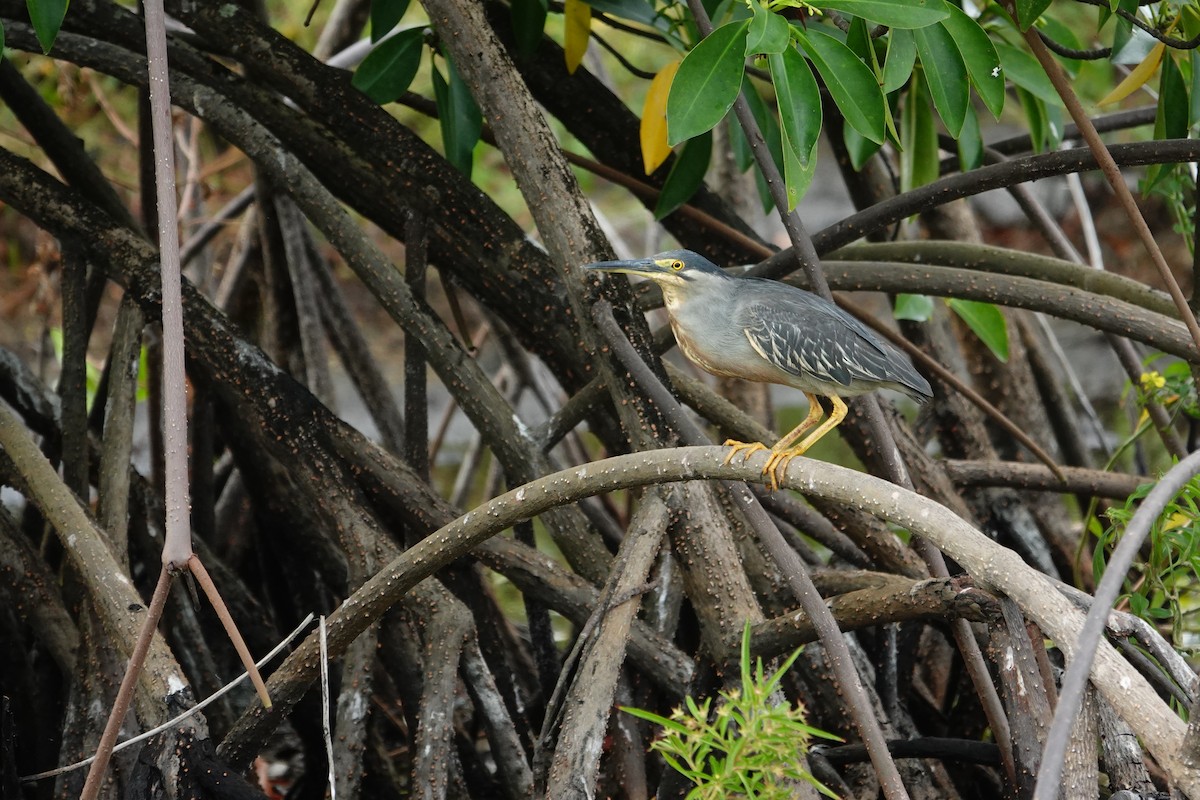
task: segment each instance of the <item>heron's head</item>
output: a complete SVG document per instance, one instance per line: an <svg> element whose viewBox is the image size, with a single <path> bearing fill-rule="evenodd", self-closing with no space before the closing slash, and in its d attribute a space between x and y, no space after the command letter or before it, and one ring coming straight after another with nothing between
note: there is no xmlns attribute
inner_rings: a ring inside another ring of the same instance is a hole
<svg viewBox="0 0 1200 800"><path fill-rule="evenodd" d="M657 283L665 289L686 290L714 279L723 280L728 277L721 269L704 257L691 250L670 250L647 258L630 260L599 262L585 265L583 269L599 271L630 274L646 278Z"/></svg>

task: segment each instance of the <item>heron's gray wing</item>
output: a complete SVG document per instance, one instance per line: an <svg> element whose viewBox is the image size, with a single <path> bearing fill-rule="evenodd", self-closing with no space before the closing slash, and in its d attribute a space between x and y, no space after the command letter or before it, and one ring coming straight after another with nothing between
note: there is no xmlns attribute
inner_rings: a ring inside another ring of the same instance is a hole
<svg viewBox="0 0 1200 800"><path fill-rule="evenodd" d="M746 304L737 315L747 337L758 352L778 367L794 375L802 375L848 387L854 379L881 381L897 381L893 365L895 358L890 349L858 321L836 307L808 293L799 296L777 291L774 297Z"/></svg>

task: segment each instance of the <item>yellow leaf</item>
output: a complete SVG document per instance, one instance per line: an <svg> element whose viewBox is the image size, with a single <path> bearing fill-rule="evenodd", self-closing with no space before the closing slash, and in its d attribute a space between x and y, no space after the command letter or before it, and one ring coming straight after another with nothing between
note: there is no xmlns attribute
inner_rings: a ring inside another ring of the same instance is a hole
<svg viewBox="0 0 1200 800"><path fill-rule="evenodd" d="M1182 511L1177 511L1168 517L1163 526L1163 531L1168 531L1191 524L1192 517Z"/></svg>
<svg viewBox="0 0 1200 800"><path fill-rule="evenodd" d="M653 79L649 87L644 104L640 127L640 140L645 172L649 176L664 162L671 152L667 137L666 104L672 82L679 65L679 61L673 61L662 68Z"/></svg>
<svg viewBox="0 0 1200 800"><path fill-rule="evenodd" d="M565 59L568 72L572 74L580 64L587 49L590 36L591 7L582 0L564 0L564 21L565 25L564 46Z"/></svg>
<svg viewBox="0 0 1200 800"><path fill-rule="evenodd" d="M1131 94L1147 82L1157 70L1165 51L1165 43L1159 42L1141 62L1105 97L1098 102L1098 107L1118 102Z"/></svg>

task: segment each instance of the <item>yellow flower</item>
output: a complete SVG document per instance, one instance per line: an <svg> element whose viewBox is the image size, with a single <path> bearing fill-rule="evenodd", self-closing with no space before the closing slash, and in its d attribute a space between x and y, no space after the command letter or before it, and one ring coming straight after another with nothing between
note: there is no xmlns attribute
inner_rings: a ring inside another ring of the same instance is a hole
<svg viewBox="0 0 1200 800"><path fill-rule="evenodd" d="M1166 380L1161 374L1156 371L1144 372L1140 377L1140 383L1144 391L1152 391L1164 388L1166 384Z"/></svg>

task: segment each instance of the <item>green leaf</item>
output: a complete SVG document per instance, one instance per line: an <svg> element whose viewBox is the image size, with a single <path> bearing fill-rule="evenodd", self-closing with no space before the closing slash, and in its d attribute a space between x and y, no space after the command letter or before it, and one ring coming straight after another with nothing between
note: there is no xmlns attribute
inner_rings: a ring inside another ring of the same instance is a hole
<svg viewBox="0 0 1200 800"><path fill-rule="evenodd" d="M947 304L967 325L989 349L998 360L1007 363L1009 352L1009 344L1007 327L1001 310L993 304L949 297Z"/></svg>
<svg viewBox="0 0 1200 800"><path fill-rule="evenodd" d="M1190 71L1191 79L1189 112L1188 116L1189 127L1200 122L1200 53L1194 50L1189 53Z"/></svg>
<svg viewBox="0 0 1200 800"><path fill-rule="evenodd" d="M1125 48L1130 42L1133 37L1133 23L1114 13L1115 23L1112 45L1112 59L1119 58ZM1124 10L1135 15L1138 11L1139 0L1110 0L1111 13L1119 9ZM1139 57L1134 61L1141 61Z"/></svg>
<svg viewBox="0 0 1200 800"><path fill-rule="evenodd" d="M418 26L401 31L382 42L370 52L356 70L352 80L354 86L381 105L395 101L407 90L418 70L424 44L422 27Z"/></svg>
<svg viewBox="0 0 1200 800"><path fill-rule="evenodd" d="M920 74L914 74L909 90L904 100L901 122L900 138L903 151L901 155L901 191L906 192L935 180L939 176L937 135L931 111L931 100Z"/></svg>
<svg viewBox="0 0 1200 800"><path fill-rule="evenodd" d="M1022 31L1027 30L1041 15L1050 5L1051 0L1015 0L1019 26Z"/></svg>
<svg viewBox="0 0 1200 800"><path fill-rule="evenodd" d="M864 164L881 149L882 145L868 140L851 127L843 125L843 140L852 166L856 171L861 170Z"/></svg>
<svg viewBox="0 0 1200 800"><path fill-rule="evenodd" d="M914 35L911 31L903 30L895 30L890 33L882 83L882 91L886 94L890 94L903 86L908 80L912 73L916 58L916 48Z"/></svg>
<svg viewBox="0 0 1200 800"><path fill-rule="evenodd" d="M977 168L983 164L984 147L977 116L974 107L968 106L963 128L957 140L960 169L964 173Z"/></svg>
<svg viewBox="0 0 1200 800"><path fill-rule="evenodd" d="M866 21L858 17L851 17L846 36L845 43L853 53L878 75L880 70L870 29Z"/></svg>
<svg viewBox="0 0 1200 800"><path fill-rule="evenodd" d="M781 53L769 56L768 63L775 90L784 139L794 154L806 160L818 139L822 122L822 111L819 87L805 59L793 48L789 47Z"/></svg>
<svg viewBox="0 0 1200 800"><path fill-rule="evenodd" d="M894 29L915 29L934 24L947 18L949 4L941 0L821 0L816 4L820 7L845 12Z"/></svg>
<svg viewBox="0 0 1200 800"><path fill-rule="evenodd" d="M548 11L548 0L511 0L511 15L514 39L516 44L518 53L528 56L535 52L542 39Z"/></svg>
<svg viewBox="0 0 1200 800"><path fill-rule="evenodd" d="M702 134L688 140L675 160L661 190L655 209L655 220L661 220L689 200L702 183L710 161L712 146L712 134L707 131Z"/></svg>
<svg viewBox="0 0 1200 800"><path fill-rule="evenodd" d="M873 73L846 45L812 25L806 30L793 26L793 30L806 54L813 62L848 124L872 141L882 143L886 135L886 107L882 93Z"/></svg>
<svg viewBox="0 0 1200 800"><path fill-rule="evenodd" d="M802 156L789 141L787 134L784 130L783 140L785 189L788 200L788 210L792 211L811 185L815 172L817 146L815 142L807 153Z"/></svg>
<svg viewBox="0 0 1200 800"><path fill-rule="evenodd" d="M750 57L756 54L776 54L782 52L790 46L790 28L786 19L780 15L766 9L756 0L752 0L754 15L750 22L746 43L745 56Z"/></svg>
<svg viewBox="0 0 1200 800"><path fill-rule="evenodd" d="M38 40L44 53L49 53L52 47L63 22L68 5L68 0L27 0L27 9Z"/></svg>
<svg viewBox="0 0 1200 800"><path fill-rule="evenodd" d="M4 28L1 20L0 22L0 61L2 61L4 57Z"/></svg>
<svg viewBox="0 0 1200 800"><path fill-rule="evenodd" d="M1154 139L1185 138L1188 130L1190 105L1186 86L1182 75L1172 56L1168 55L1162 59L1158 102L1154 130ZM1152 164L1148 166L1141 187L1142 193L1146 194L1155 188L1160 180L1175 169L1175 165Z"/></svg>
<svg viewBox="0 0 1200 800"><path fill-rule="evenodd" d="M683 60L673 82L667 105L668 139L672 146L710 130L726 115L736 99L742 85L746 35L749 24L748 20L728 24L716 29L696 46Z"/></svg>
<svg viewBox="0 0 1200 800"><path fill-rule="evenodd" d="M949 17L942 24L952 37L963 59L972 84L990 112L998 119L1003 108L1005 97L1005 79L999 56L990 38L977 22L959 9L948 5Z"/></svg>
<svg viewBox="0 0 1200 800"><path fill-rule="evenodd" d="M965 63L953 38L945 27L939 24L914 31L916 45L923 67L925 79L938 112L952 137L957 137L961 131L969 99L969 82Z"/></svg>
<svg viewBox="0 0 1200 800"><path fill-rule="evenodd" d="M897 320L908 320L920 322L925 322L931 318L933 310L933 302L930 297L923 295L901 293L895 296L893 315Z"/></svg>
<svg viewBox="0 0 1200 800"><path fill-rule="evenodd" d="M791 46L781 53L768 56L768 63L776 92L782 131L785 185L790 212L810 186L815 170L815 154L822 121L822 112L819 88L805 59Z"/></svg>
<svg viewBox="0 0 1200 800"><path fill-rule="evenodd" d="M1018 98L1026 117L1026 126L1030 132L1032 149L1035 154L1045 152L1049 136L1045 105L1040 98L1028 91L1018 86L1015 90Z"/></svg>
<svg viewBox="0 0 1200 800"><path fill-rule="evenodd" d="M1173 57L1169 54L1162 61L1158 108L1163 117L1163 138L1173 139L1178 138L1186 138L1189 125L1188 115L1189 103L1187 88L1181 72Z"/></svg>
<svg viewBox="0 0 1200 800"><path fill-rule="evenodd" d="M370 11L370 19L371 39L372 43L377 42L398 24L408 9L411 0L371 0Z"/></svg>
<svg viewBox="0 0 1200 800"><path fill-rule="evenodd" d="M1041 66L1033 56L1017 48L1002 42L994 42L1005 76L1018 86L1030 92L1045 102L1061 106L1062 101Z"/></svg>
<svg viewBox="0 0 1200 800"><path fill-rule="evenodd" d="M482 115L467 87L451 60L447 57L447 79L436 69L432 70L432 74L442 134L443 146L446 159L467 176L471 175L473 164L473 152L482 132Z"/></svg>

